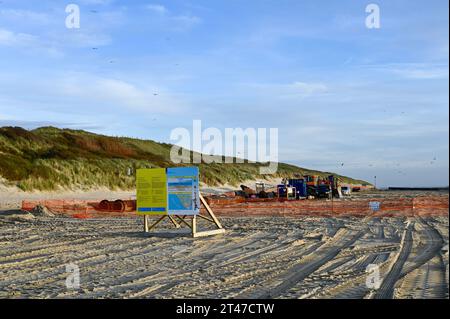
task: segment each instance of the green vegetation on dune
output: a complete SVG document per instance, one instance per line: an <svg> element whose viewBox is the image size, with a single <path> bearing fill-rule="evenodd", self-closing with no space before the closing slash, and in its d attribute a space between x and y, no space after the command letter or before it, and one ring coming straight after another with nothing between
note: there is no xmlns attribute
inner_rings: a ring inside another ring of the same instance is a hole
<svg viewBox="0 0 450 319"><path fill-rule="evenodd" d="M59 188L74 189L91 189L99 187L107 187L111 189L132 189L134 185L134 176L127 176L127 170L130 166L135 169L140 168L165 167L176 166L170 160L170 150L172 145L148 140L144 140L121 137L110 137L79 130L60 129L52 127L44 127L29 131L19 127L1 127L0 132L0 174L7 182L24 190L55 190ZM199 164L202 182L211 186L228 183L232 185L236 185L245 180L269 177L291 177L295 174L304 174L326 176L331 173L310 170L283 163L279 163L277 175L259 175L260 163L245 163L221 164L217 163L207 164ZM357 184L369 184L365 182L341 176L342 182Z"/></svg>

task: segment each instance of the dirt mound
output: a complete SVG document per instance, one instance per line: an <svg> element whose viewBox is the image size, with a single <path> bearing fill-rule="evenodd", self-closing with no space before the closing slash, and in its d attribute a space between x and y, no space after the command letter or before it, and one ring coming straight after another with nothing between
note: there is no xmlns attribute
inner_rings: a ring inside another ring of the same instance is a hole
<svg viewBox="0 0 450 319"><path fill-rule="evenodd" d="M42 205L37 205L31 210L31 214L36 217L54 217L55 215L46 207Z"/></svg>
<svg viewBox="0 0 450 319"><path fill-rule="evenodd" d="M10 210L6 211L0 212L0 221L11 222L26 222L31 221L35 219L35 216L28 212L23 210Z"/></svg>

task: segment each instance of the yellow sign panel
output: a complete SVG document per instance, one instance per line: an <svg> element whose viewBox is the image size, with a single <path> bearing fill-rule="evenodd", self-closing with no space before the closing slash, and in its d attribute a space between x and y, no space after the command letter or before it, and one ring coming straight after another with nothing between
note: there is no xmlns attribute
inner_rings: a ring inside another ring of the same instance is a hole
<svg viewBox="0 0 450 319"><path fill-rule="evenodd" d="M136 173L137 185L137 213L143 215L149 214L160 215L167 214L167 185L166 168L157 168L155 169L138 169Z"/></svg>

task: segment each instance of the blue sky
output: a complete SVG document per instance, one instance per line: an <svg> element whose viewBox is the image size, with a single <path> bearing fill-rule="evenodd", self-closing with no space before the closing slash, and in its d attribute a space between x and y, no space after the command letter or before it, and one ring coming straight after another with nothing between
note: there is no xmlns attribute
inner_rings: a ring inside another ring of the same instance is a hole
<svg viewBox="0 0 450 319"><path fill-rule="evenodd" d="M168 142L171 130L177 127L191 128L193 119L201 119L204 127L279 128L279 160L311 168L332 171L371 181L376 174L379 186L444 186L449 184L448 41L448 0L416 1L377 1L381 15L381 29L365 28L366 7L371 1L348 0L338 1L263 0L191 1L127 1L115 0L43 1L1 0L0 5L0 125L18 125L30 128L46 125L84 129L105 134L146 138ZM65 8L68 3L79 4L81 11L80 29L67 29Z"/></svg>

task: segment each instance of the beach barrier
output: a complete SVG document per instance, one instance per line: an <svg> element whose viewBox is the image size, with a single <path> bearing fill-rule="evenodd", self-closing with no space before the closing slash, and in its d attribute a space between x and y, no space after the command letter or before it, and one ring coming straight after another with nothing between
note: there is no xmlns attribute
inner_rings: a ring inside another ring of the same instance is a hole
<svg viewBox="0 0 450 319"><path fill-rule="evenodd" d="M228 199L224 198L204 197L207 203L217 215L246 217L257 216L283 216L292 217L309 216L330 217L349 216L362 217L372 214L382 217L411 216L448 216L449 210L449 196L425 196L390 198L375 198L332 200L317 200L281 201L266 199L245 199L237 197ZM135 200L120 200L124 203L113 201L108 202L91 200L23 200L22 205L23 210L30 211L39 204L46 207L55 213L79 218L88 216L84 218L103 217L126 217L135 216ZM374 212L370 203L378 203L378 209Z"/></svg>

